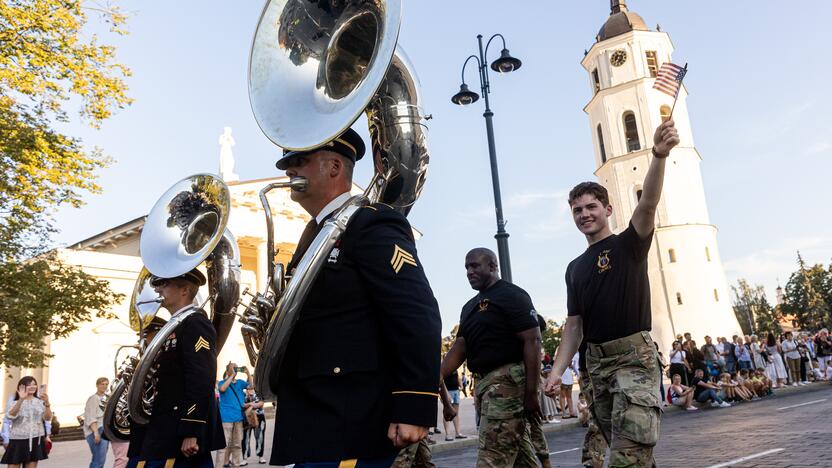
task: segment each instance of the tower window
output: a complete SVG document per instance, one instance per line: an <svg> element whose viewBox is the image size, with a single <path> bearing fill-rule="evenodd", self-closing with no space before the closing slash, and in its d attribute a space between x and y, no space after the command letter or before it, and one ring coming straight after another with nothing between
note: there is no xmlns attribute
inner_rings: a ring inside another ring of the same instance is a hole
<svg viewBox="0 0 832 468"><path fill-rule="evenodd" d="M599 123L597 126L597 134L600 152L602 163L605 163L607 159L606 157L605 148L601 126Z"/></svg>
<svg viewBox="0 0 832 468"><path fill-rule="evenodd" d="M600 82L599 75L597 67L596 69L593 69L592 74L593 79L594 93L596 93L600 91Z"/></svg>
<svg viewBox="0 0 832 468"><path fill-rule="evenodd" d="M623 115L623 121L628 152L637 151L641 149L635 115L630 110Z"/></svg>
<svg viewBox="0 0 832 468"><path fill-rule="evenodd" d="M715 301L718 302L719 302L719 297L718 290L716 289L713 290Z"/></svg>
<svg viewBox="0 0 832 468"><path fill-rule="evenodd" d="M670 107L666 105L662 105L660 108L660 117L662 122L664 122L670 118L671 113L671 109Z"/></svg>
<svg viewBox="0 0 832 468"><path fill-rule="evenodd" d="M682 305L683 303L681 293L677 292L676 295L677 303L678 305Z"/></svg>
<svg viewBox="0 0 832 468"><path fill-rule="evenodd" d="M643 190L642 189L638 189L636 192L637 203L638 202L639 202L642 196L643 192Z"/></svg>
<svg viewBox="0 0 832 468"><path fill-rule="evenodd" d="M658 69L656 51L646 51L645 53L647 65L650 76L654 78L657 77L657 73Z"/></svg>
<svg viewBox="0 0 832 468"><path fill-rule="evenodd" d="M706 245L705 250L705 256L707 261L710 262L711 260L710 251L709 253L709 249Z"/></svg>
<svg viewBox="0 0 832 468"><path fill-rule="evenodd" d="M670 263L674 263L677 261L676 258L675 249L669 249L668 251L669 259Z"/></svg>

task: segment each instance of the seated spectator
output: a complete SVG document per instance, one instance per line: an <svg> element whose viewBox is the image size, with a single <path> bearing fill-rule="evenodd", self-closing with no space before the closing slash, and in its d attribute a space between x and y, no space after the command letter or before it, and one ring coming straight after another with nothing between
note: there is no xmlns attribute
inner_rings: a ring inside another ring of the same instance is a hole
<svg viewBox="0 0 832 468"><path fill-rule="evenodd" d="M720 375L720 379L718 385L725 395L725 399L729 401L751 401L751 395L734 380L732 379L732 375L728 373L724 373Z"/></svg>
<svg viewBox="0 0 832 468"><path fill-rule="evenodd" d="M750 371L746 369L742 369L737 375L737 383L752 395L752 400L757 399L765 395L762 381L756 380L757 381L751 379L751 375L753 375L754 371Z"/></svg>
<svg viewBox="0 0 832 468"><path fill-rule="evenodd" d="M681 407L689 411L699 410L692 403L694 395L694 388L685 386L681 384L681 376L678 374L674 374L672 378L672 383L669 389L670 402L672 405Z"/></svg>
<svg viewBox="0 0 832 468"><path fill-rule="evenodd" d="M723 400L717 393L719 387L705 380L703 371L700 369L695 371L694 376L691 383L694 388L694 399L700 403L706 403L710 401L712 407L719 407L726 408L732 406Z"/></svg>
<svg viewBox="0 0 832 468"><path fill-rule="evenodd" d="M761 382L764 392L763 396L770 395L774 392L772 388L773 384L771 380L768 376L766 370L759 368L755 369L753 379Z"/></svg>

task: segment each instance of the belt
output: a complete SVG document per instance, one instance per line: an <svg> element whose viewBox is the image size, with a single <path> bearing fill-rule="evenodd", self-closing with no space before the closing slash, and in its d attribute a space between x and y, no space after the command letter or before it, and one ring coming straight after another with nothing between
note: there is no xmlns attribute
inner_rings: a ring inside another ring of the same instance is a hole
<svg viewBox="0 0 832 468"><path fill-rule="evenodd" d="M587 349L591 355L605 357L622 353L629 351L631 346L637 346L646 344L653 346L653 341L648 331L641 331L628 336L598 344L591 343L587 343Z"/></svg>

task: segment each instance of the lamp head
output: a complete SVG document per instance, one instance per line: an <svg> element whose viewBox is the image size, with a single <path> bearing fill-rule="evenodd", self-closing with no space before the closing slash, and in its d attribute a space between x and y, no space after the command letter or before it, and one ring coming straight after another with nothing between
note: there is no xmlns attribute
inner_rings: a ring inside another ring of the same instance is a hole
<svg viewBox="0 0 832 468"><path fill-rule="evenodd" d="M453 96L451 100L454 104L461 105L466 105L471 104L475 102L479 99L479 95L472 91L470 91L467 85L463 83L460 87L460 91Z"/></svg>
<svg viewBox="0 0 832 468"><path fill-rule="evenodd" d="M508 49L503 49L501 52L501 56L491 64L491 69L499 73L508 73L516 70L520 68L522 64L521 60L511 56Z"/></svg>

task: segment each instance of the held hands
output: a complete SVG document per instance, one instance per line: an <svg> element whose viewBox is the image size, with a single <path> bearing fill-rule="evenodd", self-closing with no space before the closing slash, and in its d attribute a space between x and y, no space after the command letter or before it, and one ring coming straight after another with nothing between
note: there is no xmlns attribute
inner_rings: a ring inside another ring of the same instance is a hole
<svg viewBox="0 0 832 468"><path fill-rule="evenodd" d="M418 442L422 439L427 436L428 428L424 427L400 423L390 423L388 430L388 437L397 448L402 448Z"/></svg>
<svg viewBox="0 0 832 468"><path fill-rule="evenodd" d="M669 119L661 124L656 130L654 136L654 141L653 152L656 157L661 158L667 158L672 148L679 144L680 140L673 120Z"/></svg>
<svg viewBox="0 0 832 468"><path fill-rule="evenodd" d="M199 448L196 437L187 437L189 438L184 438L181 446L181 450L184 455L188 457L195 455L199 452Z"/></svg>
<svg viewBox="0 0 832 468"><path fill-rule="evenodd" d="M553 372L551 372L544 385L544 393L548 396L554 398L557 394L559 390L561 383L562 377L561 375L557 375Z"/></svg>
<svg viewBox="0 0 832 468"><path fill-rule="evenodd" d="M457 412L453 406L452 404L443 404L443 416L445 421L453 421L456 416L457 416Z"/></svg>

